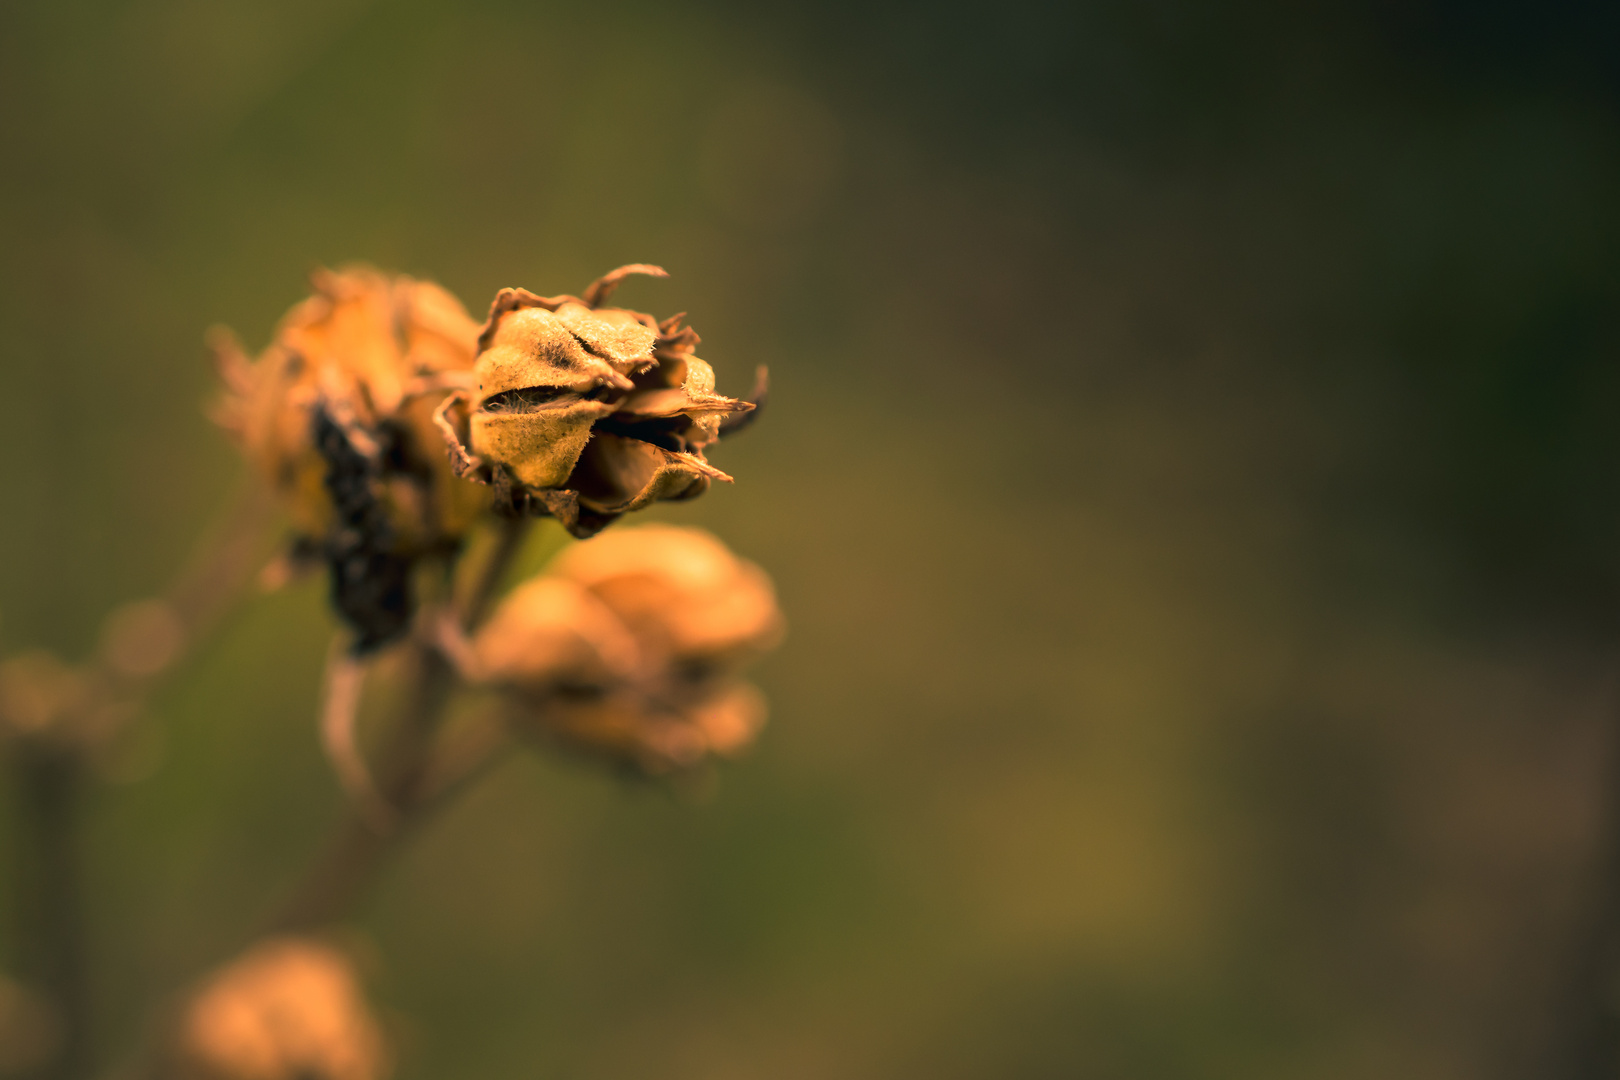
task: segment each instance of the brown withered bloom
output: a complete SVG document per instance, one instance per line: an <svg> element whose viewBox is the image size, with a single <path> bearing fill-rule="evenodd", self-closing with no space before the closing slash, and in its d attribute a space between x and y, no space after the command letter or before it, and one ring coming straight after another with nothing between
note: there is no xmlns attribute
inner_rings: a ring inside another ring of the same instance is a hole
<svg viewBox="0 0 1620 1080"><path fill-rule="evenodd" d="M228 331L215 331L212 343L227 390L213 415L237 438L249 460L286 502L304 554L323 558L332 567L334 602L356 631L361 649L387 641L402 631L410 615L409 573L416 558L452 550L490 500L488 490L461 480L446 458L433 411L451 389L472 385L478 328L458 301L439 286L358 266L313 274L314 295L294 307L280 322L273 341L257 361L249 361Z"/></svg>
<svg viewBox="0 0 1620 1080"><path fill-rule="evenodd" d="M522 723L534 732L655 774L691 767L712 756L730 756L748 746L765 718L764 702L756 688L738 678L741 668L779 643L784 627L769 578L756 564L740 559L712 535L697 529L652 525L608 533L565 550L540 576L512 591L470 644L468 663L476 680L508 690L521 704Z"/></svg>
<svg viewBox="0 0 1620 1080"><path fill-rule="evenodd" d="M187 1080L376 1080L387 1073L381 1033L367 1006L349 961L335 948L310 938L286 937L262 942L212 977L186 1005L180 1017L173 1052L174 1074Z"/></svg>
<svg viewBox="0 0 1620 1080"><path fill-rule="evenodd" d="M516 512L555 516L576 537L590 537L619 516L657 501L691 499L707 490L712 480L732 480L706 460L704 451L756 404L717 394L713 369L693 352L700 340L679 314L660 322L649 314L603 306L624 278L633 274L667 276L660 267L638 264L618 268L593 283L581 296L542 297L522 289L500 290L478 339L477 391L449 398L438 414L457 472L496 487L498 500Z"/></svg>

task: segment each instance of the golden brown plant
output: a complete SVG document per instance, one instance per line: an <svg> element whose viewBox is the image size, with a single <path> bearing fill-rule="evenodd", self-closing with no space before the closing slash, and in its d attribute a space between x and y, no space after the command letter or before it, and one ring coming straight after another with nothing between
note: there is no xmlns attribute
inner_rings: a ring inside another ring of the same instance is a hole
<svg viewBox="0 0 1620 1080"><path fill-rule="evenodd" d="M262 942L209 979L185 1006L179 1022L175 1049L176 1071L187 1080L374 1080L387 1072L381 1034L365 1002L349 960L335 948L310 938L286 937Z"/></svg>
<svg viewBox="0 0 1620 1080"><path fill-rule="evenodd" d="M712 480L732 480L707 462L703 451L719 439L723 420L751 411L755 404L717 394L713 369L693 352L700 337L681 323L685 313L660 321L648 314L603 306L626 275L666 276L660 267L638 264L618 268L590 285L582 296L543 297L519 288L499 291L478 339L477 393L455 395L439 412L453 462L461 474L495 486L500 501L518 512L555 516L576 537L590 537L621 515L656 501L691 499L707 490Z"/></svg>
<svg viewBox="0 0 1620 1080"><path fill-rule="evenodd" d="M452 551L490 500L487 491L458 479L431 417L448 390L471 384L478 329L457 299L436 285L402 276L391 278L363 266L313 274L314 294L285 315L269 348L251 363L227 331L214 332L213 346L227 391L214 413L216 420L236 437L249 461L286 503L304 556L323 557L332 567L335 605L357 632L361 649L383 643L402 633L411 615L410 571L417 558Z"/></svg>
<svg viewBox="0 0 1620 1080"><path fill-rule="evenodd" d="M228 388L214 416L237 438L250 462L286 498L295 526L312 539L322 537L335 525L335 509L324 479L328 465L313 437L314 412L324 404L339 424L354 425L370 437L391 439L387 452L402 458L388 478L388 508L402 546L429 551L465 533L485 500L480 492L455 483L430 416L446 390L470 380L478 328L457 299L437 285L353 265L337 271L318 270L310 278L316 294L299 303L282 319L272 343L255 363L246 359L227 330L216 330L211 338Z"/></svg>
<svg viewBox="0 0 1620 1080"><path fill-rule="evenodd" d="M0 1069L49 1057L50 1076L84 1076L97 1045L82 921L79 822L86 779L115 772L124 737L160 674L171 671L263 562L273 501L286 507L297 539L278 567L320 559L330 567L332 603L350 631L332 643L320 715L321 738L352 804L329 848L268 924L277 933L206 979L131 1073L201 1080L375 1080L386 1071L381 1037L344 954L310 936L346 916L416 825L527 738L560 743L654 775L678 772L745 749L765 719L763 698L740 671L783 635L770 579L705 532L657 525L608 534L568 548L546 572L496 599L534 517L555 517L575 537L589 537L623 514L661 500L691 499L725 476L705 460L706 448L751 417L764 391L762 368L751 402L721 396L682 314L666 320L604 305L625 275L664 271L635 264L608 273L575 298L502 289L481 332L454 298L437 286L360 267L314 274L315 295L291 309L256 362L219 330L212 344L227 390L213 411L261 477L208 554L161 597L127 604L108 616L98 651L76 665L37 649L0 660L0 748L27 795L22 820L37 886L24 907L37 955L27 996L0 980ZM454 698L466 686L484 689L486 708L457 713ZM424 616L418 621L412 583L422 582ZM368 680L398 684L371 698Z"/></svg>
<svg viewBox="0 0 1620 1080"><path fill-rule="evenodd" d="M758 566L734 555L714 536L697 529L650 525L615 531L570 548L555 559L545 574L513 590L470 644L470 666L475 679L507 689L520 703L520 728L659 774L690 767L712 756L731 756L747 746L765 719L763 698L738 676L742 668L779 642L784 628L770 580Z"/></svg>

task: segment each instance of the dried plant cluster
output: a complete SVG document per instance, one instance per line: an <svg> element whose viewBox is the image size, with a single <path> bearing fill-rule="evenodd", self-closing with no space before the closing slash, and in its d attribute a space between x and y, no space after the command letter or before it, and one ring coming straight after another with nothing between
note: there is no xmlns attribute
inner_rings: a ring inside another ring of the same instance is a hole
<svg viewBox="0 0 1620 1080"><path fill-rule="evenodd" d="M253 577L269 588L324 566L340 631L331 654L317 728L351 807L329 850L243 952L159 1009L137 1074L208 1080L374 1080L389 1068L384 1032L365 1000L350 956L330 936L414 821L475 780L507 750L557 747L649 778L687 773L747 748L765 719L764 700L741 672L780 641L784 628L768 575L704 531L667 525L604 528L652 502L694 499L727 477L705 455L751 419L764 396L763 368L748 399L723 396L683 314L663 319L607 304L626 275L665 273L638 263L609 273L576 296L501 289L481 327L444 288L362 267L315 273L313 295L290 310L255 360L224 330L209 339L225 389L213 412L249 461L258 483L213 553L163 597L131 605L110 616L102 650L81 665L33 651L0 663L0 735L25 790L39 793L40 903L34 913L44 956L34 985L0 981L0 1069L67 1078L86 1074L90 991L72 891L72 800L137 721L145 691ZM528 581L506 580L532 521L552 517L576 540ZM280 509L292 537L273 555L259 542ZM367 694L368 681L386 681L388 694Z"/></svg>
<svg viewBox="0 0 1620 1080"><path fill-rule="evenodd" d="M620 516L656 501L692 499L706 491L712 480L732 480L706 461L703 450L719 440L723 424L751 411L755 404L716 394L713 368L694 354L700 337L682 322L685 313L660 321L647 314L602 306L629 273L664 275L658 267L634 265L621 268L592 284L583 296L540 297L521 289L502 289L478 338L477 390L448 398L439 413L458 473L495 486L502 504L555 516L576 537L589 537Z"/></svg>

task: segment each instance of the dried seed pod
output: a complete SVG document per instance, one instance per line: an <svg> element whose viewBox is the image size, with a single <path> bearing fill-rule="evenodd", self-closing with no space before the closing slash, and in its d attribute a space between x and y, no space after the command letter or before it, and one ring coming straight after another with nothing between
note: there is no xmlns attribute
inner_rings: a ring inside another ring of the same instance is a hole
<svg viewBox="0 0 1620 1080"><path fill-rule="evenodd" d="M402 631L411 608L407 587L410 567L419 557L453 550L491 498L488 489L461 479L446 458L433 412L450 391L472 385L478 328L455 298L436 285L353 267L313 274L314 295L294 307L282 321L271 344L257 361L249 361L227 331L216 331L211 340L226 388L214 418L237 438L249 460L285 500L304 549L326 559L333 569L334 598L341 613L359 631L361 648L384 642Z"/></svg>
<svg viewBox="0 0 1620 1080"><path fill-rule="evenodd" d="M313 939L290 937L262 942L209 979L183 1009L172 1050L176 1074L190 1080L376 1080L387 1072L381 1033L366 1004L348 959L335 948Z"/></svg>
<svg viewBox="0 0 1620 1080"><path fill-rule="evenodd" d="M475 678L510 690L521 704L522 724L529 730L656 774L695 766L711 756L731 756L747 746L765 719L764 701L756 689L738 678L739 669L778 643L784 628L769 578L756 565L738 558L714 537L700 530L653 525L613 532L565 550L541 576L512 591L472 642Z"/></svg>
<svg viewBox="0 0 1620 1080"><path fill-rule="evenodd" d="M704 681L668 686L655 694L641 688L628 688L587 695L560 695L545 714L537 714L533 733L654 777L692 770L711 759L733 757L746 749L766 720L765 699L753 685L740 681Z"/></svg>
<svg viewBox="0 0 1620 1080"><path fill-rule="evenodd" d="M478 677L544 696L559 687L601 687L633 679L641 666L641 652L638 644L614 612L586 590L573 582L543 575L518 586L504 600L480 630L472 646Z"/></svg>
<svg viewBox="0 0 1620 1080"><path fill-rule="evenodd" d="M602 535L588 543L571 545L557 556L547 570L551 576L577 584L602 601L631 631L650 661L661 665L700 666L713 671L733 671L778 645L784 628L770 578L758 565L738 557L717 538L702 529L652 524Z"/></svg>
<svg viewBox="0 0 1620 1080"><path fill-rule="evenodd" d="M521 289L503 289L496 297L478 342L477 391L448 400L439 415L457 471L495 486L517 511L555 515L575 537L590 536L621 515L656 501L694 498L714 480L732 480L705 460L704 450L720 438L722 421L751 411L755 404L717 394L713 369L693 352L700 339L677 315L660 323L648 314L602 306L624 277L633 274L666 275L659 267L637 264L619 268L593 283L583 296L542 297Z"/></svg>

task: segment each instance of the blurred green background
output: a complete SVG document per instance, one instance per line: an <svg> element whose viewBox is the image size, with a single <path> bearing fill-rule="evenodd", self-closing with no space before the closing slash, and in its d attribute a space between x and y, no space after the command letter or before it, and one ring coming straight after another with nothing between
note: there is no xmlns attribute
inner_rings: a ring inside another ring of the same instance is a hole
<svg viewBox="0 0 1620 1080"><path fill-rule="evenodd" d="M0 6L0 372L0 647L88 651L109 608L155 591L181 564L243 471L200 407L213 391L200 340L219 321L259 348L314 266L359 259L443 282L479 314L499 286L571 292L620 262L655 261L673 278L626 285L624 302L662 315L688 309L728 393L769 362L775 390L762 424L711 456L739 482L653 516L707 527L775 574L793 633L760 673L774 716L758 749L701 799L642 790L565 761L516 760L435 825L370 902L355 931L401 1054L400 1078L1297 1078L1549 1076L1569 1050L1578 962L1590 948L1590 881L1609 851L1619 589L1620 18L1606 4L1432 0L1405 3L1089 2L555 4L400 0L57 0ZM144 745L96 802L91 847L96 994L110 1053L158 1003L271 909L339 811L312 717L330 621L318 582L247 603L156 700Z"/></svg>

